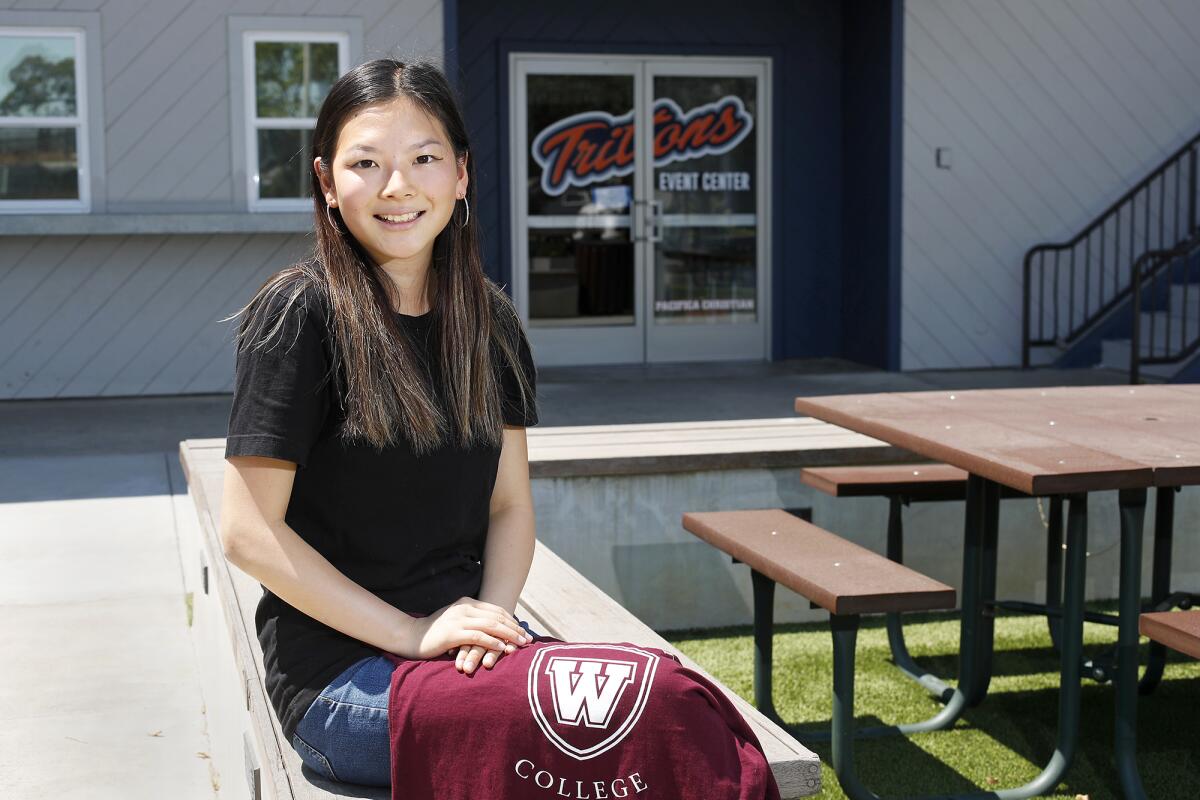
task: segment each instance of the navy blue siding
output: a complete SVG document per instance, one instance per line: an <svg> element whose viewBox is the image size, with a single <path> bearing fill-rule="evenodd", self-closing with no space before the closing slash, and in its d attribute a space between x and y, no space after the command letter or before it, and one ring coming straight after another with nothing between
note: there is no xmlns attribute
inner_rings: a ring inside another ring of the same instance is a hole
<svg viewBox="0 0 1200 800"><path fill-rule="evenodd" d="M846 3L844 22L844 136L843 159L844 192L842 282L842 358L897 371L900 364L900 254L901 232L900 209L903 39L902 34L903 9L901 3Z"/></svg>
<svg viewBox="0 0 1200 800"><path fill-rule="evenodd" d="M765 56L773 60L773 170L771 180L773 306L772 359L843 356L843 260L844 146L858 142L845 136L844 4L830 0L784 4L751 0L733 5L705 0L682 6L660 0L624 0L586 5L452 0L458 42L447 41L447 59L459 73L476 163L477 197L489 275L505 284L511 281L508 178L508 54L513 51ZM869 104L880 94L874 82L891 79L873 63L852 86ZM857 293L881 292L883 305L891 305L891 274L881 283L865 274L855 287ZM855 331L864 342L897 337L884 330L898 305L873 318L878 332ZM866 189L856 194L855 210L879 214L880 202L862 197ZM888 168L889 148L873 148L869 160L881 155L885 163L858 164L860 170ZM876 122L872 113L851 117L854 124ZM865 351L861 358L872 363L892 362ZM891 185L883 180L873 190L887 193ZM890 211L890 200L883 200L883 212Z"/></svg>

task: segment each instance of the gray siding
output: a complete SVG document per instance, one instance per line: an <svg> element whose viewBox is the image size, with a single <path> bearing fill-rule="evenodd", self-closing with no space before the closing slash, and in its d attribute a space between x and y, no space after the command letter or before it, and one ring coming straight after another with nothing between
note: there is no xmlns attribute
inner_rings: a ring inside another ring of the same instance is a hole
<svg viewBox="0 0 1200 800"><path fill-rule="evenodd" d="M0 398L19 398L150 395L227 392L232 390L234 322L218 322L241 307L269 274L302 256L310 244L304 235L205 235L0 238L0 264L11 265L0 277Z"/></svg>
<svg viewBox="0 0 1200 800"><path fill-rule="evenodd" d="M1027 249L1036 243L1068 239L1200 128L1200 3L1183 0L906 0L905 26L902 287L902 369L1016 365L1020 362L1022 259ZM952 149L952 169L937 169L933 153L938 146Z"/></svg>
<svg viewBox="0 0 1200 800"><path fill-rule="evenodd" d="M306 254L312 240L301 234L0 236L0 399L231 392L233 371L232 324L217 322L237 310L269 274ZM238 3L201 0L26 0L0 3L0 9L100 12L104 39L87 45L102 48L106 150L104 168L107 213L231 213L244 206L240 184L232 179L231 111L227 16L232 15L359 17L365 34L363 60L384 56L441 58L443 43L441 0L242 0Z"/></svg>
<svg viewBox="0 0 1200 800"><path fill-rule="evenodd" d="M208 0L109 0L100 6L105 39L103 50L109 212L223 212L235 209L241 187L232 180L231 126L226 17L232 15L361 17L365 34L364 59L400 54L440 58L442 53L442 6L440 0L340 0L243 0L237 3ZM62 10L96 6L90 2L44 0L40 7Z"/></svg>

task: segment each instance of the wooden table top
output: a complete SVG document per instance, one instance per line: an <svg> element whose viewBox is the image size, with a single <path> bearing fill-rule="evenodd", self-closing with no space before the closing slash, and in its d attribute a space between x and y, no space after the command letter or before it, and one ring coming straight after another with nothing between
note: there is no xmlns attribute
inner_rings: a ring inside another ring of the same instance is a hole
<svg viewBox="0 0 1200 800"><path fill-rule="evenodd" d="M1200 483L1200 385L1182 384L949 391L800 397L795 400L796 411L952 465L1029 494L1039 495Z"/></svg>

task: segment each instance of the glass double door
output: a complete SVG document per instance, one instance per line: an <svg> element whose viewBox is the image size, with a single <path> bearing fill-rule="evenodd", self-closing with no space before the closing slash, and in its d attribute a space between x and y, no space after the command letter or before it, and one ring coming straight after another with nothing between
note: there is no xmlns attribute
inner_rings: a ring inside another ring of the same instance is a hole
<svg viewBox="0 0 1200 800"><path fill-rule="evenodd" d="M767 355L767 233L765 224L767 157L768 62L756 59L512 55L512 90L514 295L541 365L759 359Z"/></svg>

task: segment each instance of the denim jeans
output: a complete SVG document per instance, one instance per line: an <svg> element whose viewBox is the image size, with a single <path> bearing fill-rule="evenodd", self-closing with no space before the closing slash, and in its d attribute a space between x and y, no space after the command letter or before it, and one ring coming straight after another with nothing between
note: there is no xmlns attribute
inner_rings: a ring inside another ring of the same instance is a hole
<svg viewBox="0 0 1200 800"><path fill-rule="evenodd" d="M389 786L391 782L390 742L388 724L388 700L391 677L394 665L385 654L365 658L353 664L335 678L320 692L299 723L291 743L305 764L324 778L336 781L377 786ZM517 620L531 637L540 636L523 621Z"/></svg>

